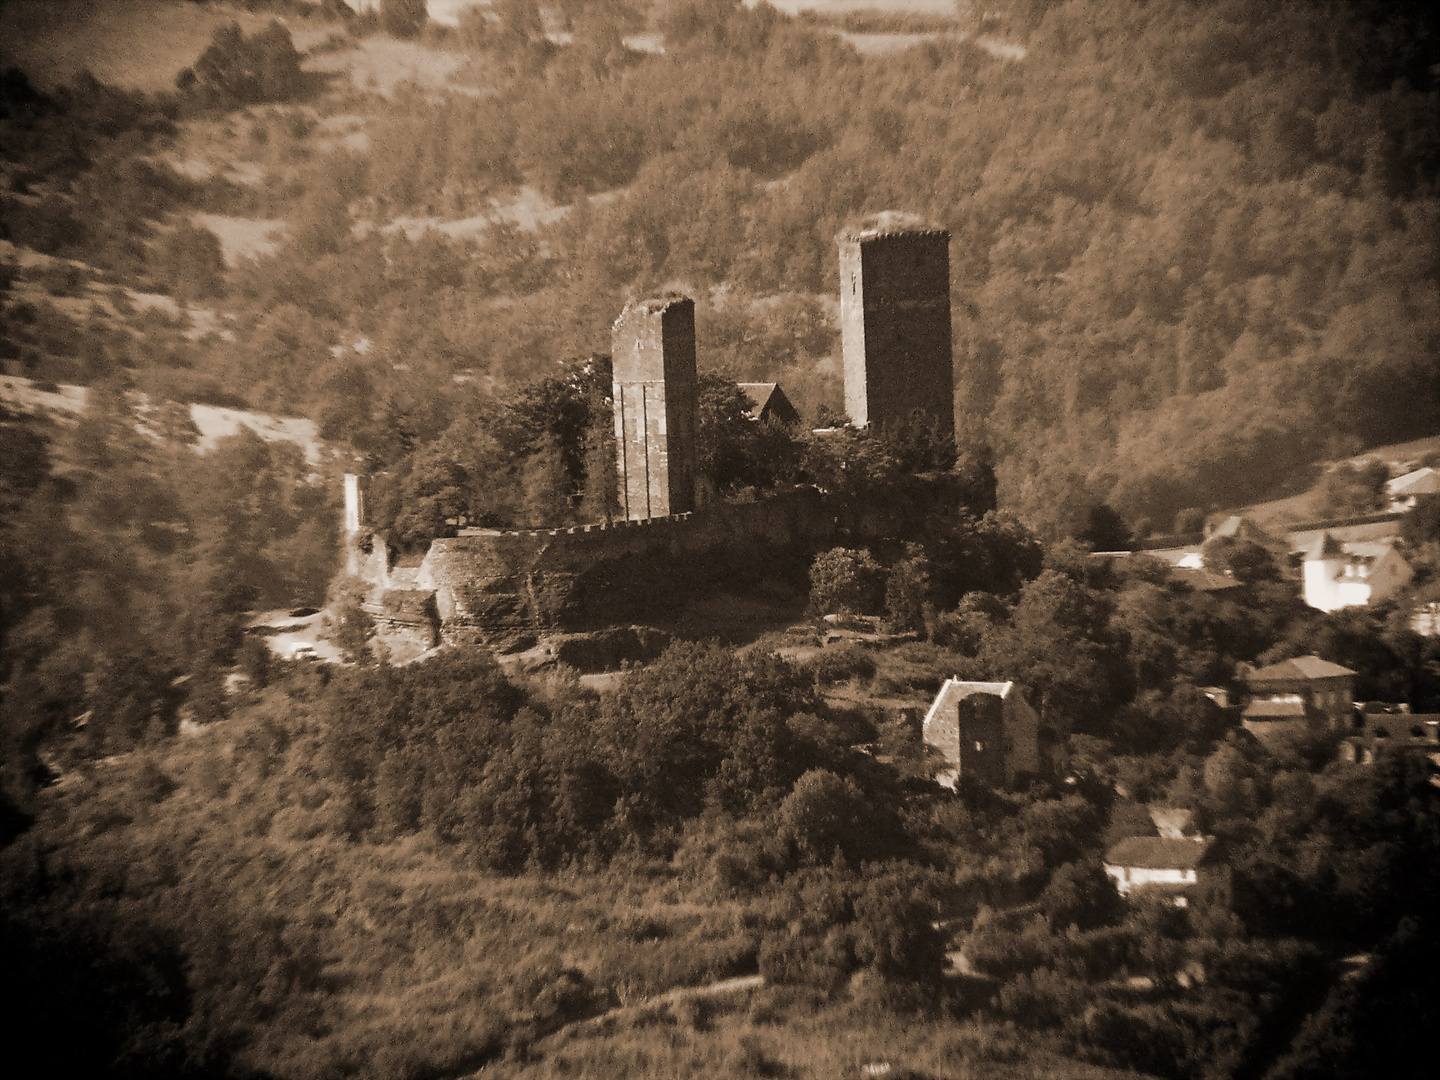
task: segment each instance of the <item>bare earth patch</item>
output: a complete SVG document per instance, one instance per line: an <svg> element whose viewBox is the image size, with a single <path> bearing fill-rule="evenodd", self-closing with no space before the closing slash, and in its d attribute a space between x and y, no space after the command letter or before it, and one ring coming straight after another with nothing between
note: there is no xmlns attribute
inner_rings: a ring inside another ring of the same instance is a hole
<svg viewBox="0 0 1440 1080"><path fill-rule="evenodd" d="M235 434L243 427L251 430L267 442L284 441L295 443L304 451L307 463L315 468L322 462L323 445L318 436L314 422L305 418L279 417L268 414L193 403L191 407L191 416L201 435L196 448L203 453L210 450L222 439Z"/></svg>
<svg viewBox="0 0 1440 1080"><path fill-rule="evenodd" d="M220 240L224 261L228 267L234 267L241 259L252 259L272 254L278 250L286 229L286 223L281 220L253 219L203 213L197 213L192 216L192 222L209 230Z"/></svg>
<svg viewBox="0 0 1440 1080"><path fill-rule="evenodd" d="M386 232L402 231L412 242L428 230L433 230L455 239L477 240L493 224L503 221L522 229L533 230L562 218L571 208L553 203L537 189L526 186L519 189L510 197L490 199L491 209L472 217L461 219L448 219L436 217L398 217L382 229Z"/></svg>
<svg viewBox="0 0 1440 1080"><path fill-rule="evenodd" d="M309 71L329 73L348 72L355 89L391 97L400 85L408 83L433 92L453 92L478 97L481 91L473 87L457 85L452 79L473 63L473 58L466 54L433 48L422 44L378 36L364 39L354 48L308 58L303 65Z"/></svg>

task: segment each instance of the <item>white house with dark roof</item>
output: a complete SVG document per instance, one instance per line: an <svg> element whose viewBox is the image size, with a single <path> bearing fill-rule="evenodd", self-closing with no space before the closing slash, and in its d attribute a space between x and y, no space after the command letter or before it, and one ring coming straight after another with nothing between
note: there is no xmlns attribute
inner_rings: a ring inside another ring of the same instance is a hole
<svg viewBox="0 0 1440 1080"><path fill-rule="evenodd" d="M942 785L954 788L962 778L995 787L1013 783L1019 774L1039 771L1038 731L1040 718L1014 682L973 682L953 678L947 679L925 717L923 726L924 742L938 750L948 766L936 777Z"/></svg>
<svg viewBox="0 0 1440 1080"><path fill-rule="evenodd" d="M1303 595L1307 605L1327 612L1350 606L1364 606L1388 598L1406 585L1414 575L1408 562L1391 541L1343 541L1323 532L1306 550L1303 563Z"/></svg>
<svg viewBox="0 0 1440 1080"><path fill-rule="evenodd" d="M1214 859L1213 837L1133 836L1120 841L1108 850L1103 859L1103 870L1112 880L1120 896L1127 899L1134 895L1156 895L1169 897L1176 906L1188 906L1192 898L1203 896L1210 900L1229 895L1229 869Z"/></svg>

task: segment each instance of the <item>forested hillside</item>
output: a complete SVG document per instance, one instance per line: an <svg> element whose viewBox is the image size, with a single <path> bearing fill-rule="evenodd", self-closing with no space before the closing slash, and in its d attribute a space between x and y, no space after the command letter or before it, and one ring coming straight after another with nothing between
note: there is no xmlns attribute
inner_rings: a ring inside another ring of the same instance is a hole
<svg viewBox="0 0 1440 1080"><path fill-rule="evenodd" d="M336 1L246 0L245 20L174 63L164 92L7 70L0 79L0 357L6 374L90 387L84 415L55 419L0 410L0 964L8 978L4 1039L61 1075L315 1078L835 1076L1235 1080L1401 1075L1429 1050L1440 858L1440 788L1426 756L1375 745L1371 762L1341 760L1339 731L1309 731L1261 744L1223 707L1246 669L1313 652L1353 670L1356 695L1425 713L1440 708L1440 640L1412 629L1414 603L1440 597L1440 506L1432 496L1400 528L1417 579L1395 604L1319 613L1258 544L1214 548L1209 574L1181 576L1146 556L1098 560L1067 536L1120 536L1282 488L1319 457L1440 429L1434 370L1440 326L1440 131L1434 18L1394 4L991 0L981 13L792 18L730 0L497 0L447 28L424 24L416 0L387 0L363 17ZM336 578L339 470L370 470L372 522L413 552L461 518L494 527L598 521L612 509L608 329L627 298L671 287L695 295L700 342L699 468L711 499L799 481L826 489L844 545L695 568L683 585L798 613L809 567L808 615L739 649L680 640L649 666L610 673L602 694L565 667L503 671L484 648L451 648L404 668L378 661L354 583ZM952 229L959 447L917 427L816 436L748 421L735 379L778 379L811 420L840 407L834 233L858 214L893 207L935 217ZM1003 792L967 779L946 791L911 719L947 678L1017 682L1041 717L1042 770ZM1121 903L1100 862L1116 840L1151 833L1148 804L1191 811L1234 887L1219 904ZM245 430L199 455L186 401L305 415L336 453L318 466ZM248 616L257 606L318 606L329 587L329 630L345 665L276 658ZM767 985L724 1000L649 1001L667 990L758 973ZM1334 503L1378 499L1380 471L1335 472ZM860 40L870 30L906 32L903 49Z"/></svg>
<svg viewBox="0 0 1440 1080"><path fill-rule="evenodd" d="M646 13L620 2L471 9L457 29L426 31L460 66L442 89L400 86L386 98L319 73L354 45L341 27L298 69L283 33L220 40L164 102L87 85L38 100L12 78L6 91L7 233L14 242L141 278L233 313L231 333L199 338L176 356L112 358L178 397L221 387L263 408L304 411L393 470L487 397L552 373L558 361L608 350L608 327L627 296L673 286L697 295L702 363L742 378L780 379L807 411L838 404L834 232L857 213L898 206L937 218L952 228L959 412L964 438L996 448L1004 502L1050 534L1076 530L1098 501L1164 529L1181 507L1231 504L1261 495L1321 455L1435 430L1439 136L1432 23L1407 5L1089 2L986 5L1000 13L955 25L1024 43L1024 59L998 59L956 34L864 58L825 24L719 0L675 0L649 13L665 52L635 52L622 35L646 29ZM200 212L279 226L275 253L226 269L215 244L186 224ZM90 379L109 353L92 321L68 344L19 350L18 365L43 377ZM537 224L503 213L519 183L553 203ZM249 49L270 57L264 78L241 84L226 74ZM214 166L204 181L166 164L198 158Z"/></svg>

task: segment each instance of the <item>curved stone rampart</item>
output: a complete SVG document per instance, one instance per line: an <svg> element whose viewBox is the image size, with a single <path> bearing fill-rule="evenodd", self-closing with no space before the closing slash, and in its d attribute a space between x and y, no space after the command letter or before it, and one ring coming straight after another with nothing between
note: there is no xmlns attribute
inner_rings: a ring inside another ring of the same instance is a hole
<svg viewBox="0 0 1440 1080"><path fill-rule="evenodd" d="M657 579L677 571L676 562L723 550L728 555L809 542L829 536L834 527L814 489L795 489L751 504L723 504L669 517L545 530L474 532L433 541L416 578L417 588L433 590L444 635L449 640L487 640L565 628L583 618L588 586L603 578L605 567L626 563L652 566Z"/></svg>

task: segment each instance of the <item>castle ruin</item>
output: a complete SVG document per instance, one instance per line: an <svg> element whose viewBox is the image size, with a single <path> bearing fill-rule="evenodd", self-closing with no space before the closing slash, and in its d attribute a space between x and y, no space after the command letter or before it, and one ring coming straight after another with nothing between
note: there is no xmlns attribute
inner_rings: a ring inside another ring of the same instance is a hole
<svg viewBox="0 0 1440 1080"><path fill-rule="evenodd" d="M851 423L858 427L906 423L918 412L933 418L942 434L954 437L954 387L951 327L948 231L909 215L885 211L838 235L841 291L840 304L845 404Z"/></svg>
<svg viewBox="0 0 1440 1080"><path fill-rule="evenodd" d="M612 333L613 401L621 514L628 520L641 520L691 512L695 504L695 458L697 411L694 303L690 298L673 296L629 303L615 322Z"/></svg>
<svg viewBox="0 0 1440 1080"><path fill-rule="evenodd" d="M749 504L716 503L696 511L697 388L694 301L681 295L629 302L612 329L613 403L621 521L561 529L510 531L463 528L456 537L435 539L425 555L409 555L392 563L383 536L363 545L363 482L346 479L346 541L359 574L372 588L364 608L376 619L377 634L397 658L417 655L438 644L485 643L502 650L524 647L542 635L601 622L620 600L686 587L698 565L721 565L731 557L763 562L765 552L831 543L841 524L815 488L792 489ZM917 411L932 416L943 432L954 435L947 231L905 215L886 213L840 235L841 315L847 409L856 426L909 421Z"/></svg>

